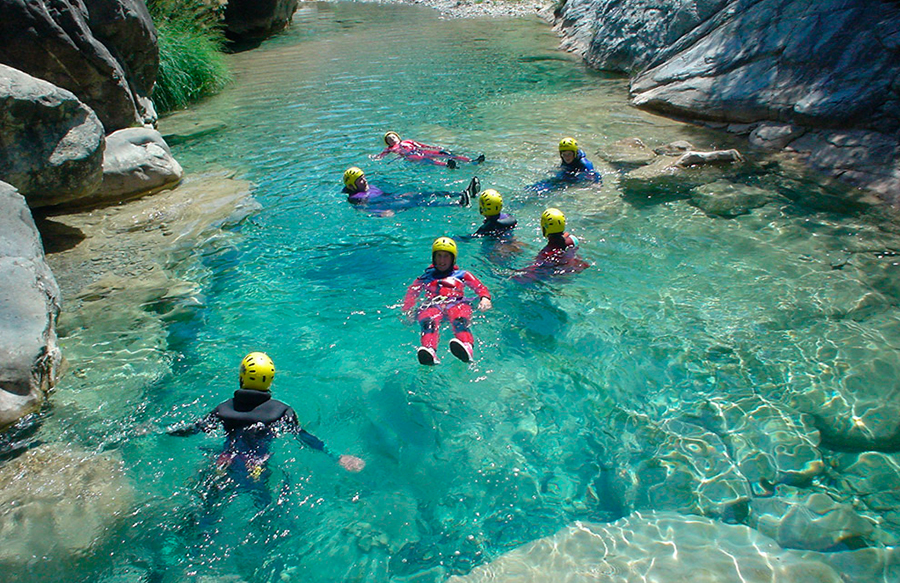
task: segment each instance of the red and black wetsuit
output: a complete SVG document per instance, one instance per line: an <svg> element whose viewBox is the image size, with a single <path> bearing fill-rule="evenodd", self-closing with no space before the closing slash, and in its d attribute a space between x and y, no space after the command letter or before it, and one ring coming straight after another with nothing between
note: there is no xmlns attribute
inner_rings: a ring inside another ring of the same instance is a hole
<svg viewBox="0 0 900 583"><path fill-rule="evenodd" d="M558 275L568 273L578 273L590 265L578 256L579 244L578 239L566 232L564 233L550 234L547 244L537 255L530 266L523 270L515 279L521 282L534 280L546 275Z"/></svg>
<svg viewBox="0 0 900 583"><path fill-rule="evenodd" d="M434 350L438 346L439 334L439 324L445 315L452 324L455 337L471 347L474 340L469 328L473 308L466 300L464 294L467 285L481 298L491 298L490 293L485 285L469 272L454 266L451 270L440 272L432 265L408 287L403 304L403 311L411 310L424 290L425 299L416 316L422 330L421 345Z"/></svg>

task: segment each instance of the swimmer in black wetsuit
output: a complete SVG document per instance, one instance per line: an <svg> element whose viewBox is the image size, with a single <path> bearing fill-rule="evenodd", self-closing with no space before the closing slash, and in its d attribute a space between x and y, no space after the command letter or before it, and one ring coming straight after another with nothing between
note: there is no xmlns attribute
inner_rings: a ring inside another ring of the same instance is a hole
<svg viewBox="0 0 900 583"><path fill-rule="evenodd" d="M283 402L271 398L269 390L275 372L274 363L265 353L255 352L247 355L241 362L239 377L239 388L230 399L226 400L201 419L191 424L173 427L166 432L170 435L179 436L192 435L202 431L208 433L214 430L221 424L226 432L226 444L216 463L216 469L221 473L227 473L239 486L261 481L265 468L265 463L270 456L269 448L273 439L282 433L293 433L307 446L325 453L334 459L345 469L352 472L358 472L364 468L365 462L360 458L350 455L333 454L321 440L301 428L294 410Z"/></svg>
<svg viewBox="0 0 900 583"><path fill-rule="evenodd" d="M479 210L481 215L485 217L484 222L472 236L501 239L507 239L511 236L512 230L516 227L517 223L516 219L510 215L502 212L503 202L501 195L495 189L487 189L479 194Z"/></svg>

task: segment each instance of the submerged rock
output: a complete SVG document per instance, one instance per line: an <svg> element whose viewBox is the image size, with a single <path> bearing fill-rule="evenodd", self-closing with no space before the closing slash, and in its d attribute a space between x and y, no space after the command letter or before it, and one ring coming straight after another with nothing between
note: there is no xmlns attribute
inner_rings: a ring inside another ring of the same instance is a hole
<svg viewBox="0 0 900 583"><path fill-rule="evenodd" d="M830 550L841 544L848 544L852 547L865 546L861 541L871 536L875 529L874 522L861 516L851 505L837 502L824 493L815 493L800 494L793 499L788 499L783 497L759 498L753 500L751 525L764 534L772 538L782 547L789 548L822 551Z"/></svg>
<svg viewBox="0 0 900 583"><path fill-rule="evenodd" d="M812 426L810 418L774 406L763 398L752 396L734 400L710 399L700 405L696 412L699 421L707 428L722 436L743 475L749 482L755 494L760 495L772 494L776 484L805 485L825 471L825 465L818 450L819 432Z"/></svg>
<svg viewBox="0 0 900 583"><path fill-rule="evenodd" d="M133 499L133 493L119 460L104 454L100 455L47 445L29 451L0 467L0 564L12 568L22 568L35 558L61 559L78 552L84 552L110 532L109 527L124 516Z"/></svg>
<svg viewBox="0 0 900 583"><path fill-rule="evenodd" d="M616 487L634 510L667 510L721 517L731 522L740 522L745 518L751 493L748 482L732 459L726 446L720 437L695 424L674 420L668 420L655 424L643 419L620 428L624 440L633 444L640 444L640 451L633 451L623 465L625 469L616 476Z"/></svg>
<svg viewBox="0 0 900 583"><path fill-rule="evenodd" d="M56 324L60 306L60 294L57 283L46 262L40 237L24 198L10 185L0 182L0 429L7 427L23 416L38 410L44 402L46 394L56 382L61 356L57 343Z"/></svg>
<svg viewBox="0 0 900 583"><path fill-rule="evenodd" d="M773 199L772 194L761 188L722 180L695 188L691 190L692 197L690 203L709 214L725 217L733 217L749 213L751 209L762 207Z"/></svg>
<svg viewBox="0 0 900 583"><path fill-rule="evenodd" d="M745 583L848 583L839 571L829 565L825 557L817 553L783 549L773 540L745 526L728 525L705 518L668 513L636 513L626 518L606 525L577 522L552 536L535 541L501 556L488 564L477 567L465 576L450 577L448 583L507 582L513 583L632 581L741 581ZM856 564L851 558L845 558L845 563ZM884 565L885 559L879 556L865 559L877 558ZM848 579L862 583L866 579Z"/></svg>

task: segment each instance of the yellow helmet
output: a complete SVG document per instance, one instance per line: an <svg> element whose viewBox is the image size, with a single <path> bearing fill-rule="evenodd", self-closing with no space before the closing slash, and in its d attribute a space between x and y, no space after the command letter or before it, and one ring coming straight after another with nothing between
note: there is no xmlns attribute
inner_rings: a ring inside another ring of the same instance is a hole
<svg viewBox="0 0 900 583"><path fill-rule="evenodd" d="M400 137L398 133L394 131L389 131L385 133L383 137L385 144L388 144L388 137L392 135L396 137L398 142L399 140L400 142Z"/></svg>
<svg viewBox="0 0 900 583"><path fill-rule="evenodd" d="M357 167L351 167L344 171L343 178L343 182L347 188L355 188L356 182L360 177L364 176L364 171Z"/></svg>
<svg viewBox="0 0 900 583"><path fill-rule="evenodd" d="M565 216L559 209L553 208L548 208L541 214L541 227L543 236L547 237L552 234L561 233L565 232L566 220Z"/></svg>
<svg viewBox="0 0 900 583"><path fill-rule="evenodd" d="M480 214L486 217L495 216L501 212L503 203L501 195L495 189L485 189L479 196L479 208Z"/></svg>
<svg viewBox="0 0 900 583"><path fill-rule="evenodd" d="M458 255L456 242L451 238L445 236L437 238L433 243L432 248L432 258L435 252L440 251L445 251L450 253L453 257L454 264Z"/></svg>
<svg viewBox="0 0 900 583"><path fill-rule="evenodd" d="M559 152L568 151L578 152L578 147L577 143L575 139L571 137L567 137L560 140L558 148Z"/></svg>
<svg viewBox="0 0 900 583"><path fill-rule="evenodd" d="M245 356L241 362L239 376L240 388L264 391L268 391L274 377L275 371L275 367L273 362L269 356L261 352L253 352Z"/></svg>

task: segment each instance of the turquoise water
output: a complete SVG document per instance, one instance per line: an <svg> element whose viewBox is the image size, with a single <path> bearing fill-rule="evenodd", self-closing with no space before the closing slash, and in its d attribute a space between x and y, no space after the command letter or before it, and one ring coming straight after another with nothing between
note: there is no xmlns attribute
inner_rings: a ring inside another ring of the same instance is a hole
<svg viewBox="0 0 900 583"><path fill-rule="evenodd" d="M170 254L164 268L189 291L142 303L142 316L120 322L109 314L64 320L61 343L71 364L38 433L21 439L69 444L120 458L135 501L86 547L67 561L32 558L30 577L89 581L441 581L578 520L607 522L641 509L676 509L747 523L747 502L690 502L696 483L654 491L643 487L656 467L705 477L697 437L675 425L710 407L751 409L762 403L777 412L779 433L748 423L747 442L791 458L790 446L830 464L832 451L816 448L812 413L832 414L831 404L859 386L893 388L899 342L896 260L900 241L879 210L841 201L848 192L762 161L660 183L626 181L596 153L618 139L635 136L654 146L685 138L702 148L729 146L725 136L638 112L627 105L627 82L585 69L575 57L556 51L557 39L544 23L525 19L444 20L434 11L404 6L304 4L289 31L254 50L228 57L237 81L228 90L178 117L215 124L218 130L173 146L176 157L193 176L221 167L250 182L258 210ZM449 356L443 329L439 367L421 367L414 356L419 331L404 321L398 307L407 286L427 265L434 237L471 233L480 221L476 208L416 208L382 219L351 208L339 192L341 172L349 165L362 165L372 183L427 189L462 189L476 170L483 186L497 188L518 220L518 251L504 252L482 241L460 241L460 265L478 275L494 294L494 309L475 316L476 362L466 365ZM234 390L241 356L256 349L272 355L278 370L273 394L294 406L306 428L338 451L358 455L368 462L362 474L347 474L325 457L285 437L274 448L268 487L276 501L261 509L247 493L204 508L201 483L221 442L221 436L168 437L154 430L200 417ZM525 286L509 278L542 247L537 218L549 204L563 209L591 267L581 274ZM574 187L541 198L526 194L522 187L543 177L556 163L555 143L574 134L605 174L603 187ZM385 130L487 156L486 164L454 170L372 159ZM710 217L685 200L690 187L724 178L764 189L774 201L734 220ZM835 477L818 476L792 484L802 492L829 491L840 501L852 495ZM738 447L727 442L728 456L739 459ZM894 535L889 520L881 540Z"/></svg>

